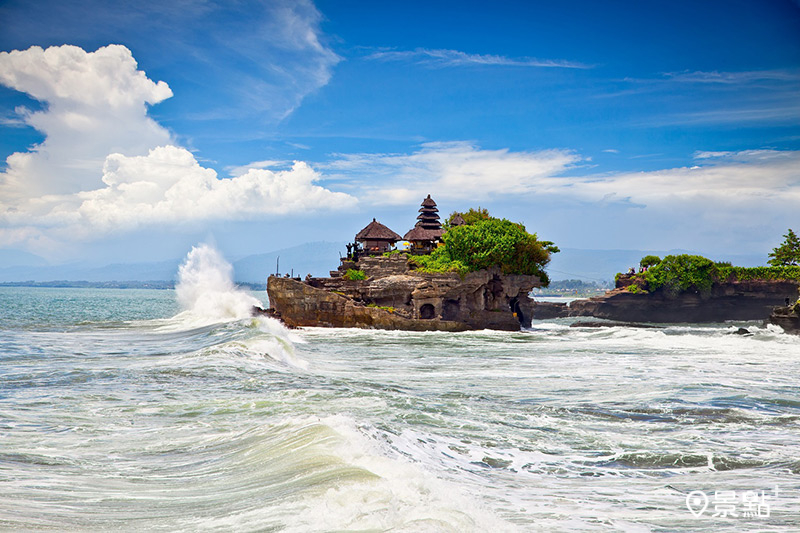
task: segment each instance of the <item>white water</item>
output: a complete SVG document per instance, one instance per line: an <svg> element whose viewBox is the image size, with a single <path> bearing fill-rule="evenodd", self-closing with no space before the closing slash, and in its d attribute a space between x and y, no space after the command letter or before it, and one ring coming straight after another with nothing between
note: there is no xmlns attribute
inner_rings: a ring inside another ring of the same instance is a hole
<svg viewBox="0 0 800 533"><path fill-rule="evenodd" d="M792 531L800 521L800 391L800 338L754 324L680 325L661 329L571 328L567 320L538 322L527 332L425 333L320 329L289 331L274 320L248 316L257 298L234 287L229 266L211 247L201 246L189 252L176 291L0 289L0 415L0 530L138 531L455 531ZM770 518L734 518L694 517L685 506L690 491L770 491L778 487ZM749 328L750 337L732 334L740 325ZM175 298L184 309L175 315Z"/></svg>
<svg viewBox="0 0 800 533"><path fill-rule="evenodd" d="M233 268L213 246L206 244L202 244L192 248L184 262L179 268L177 284L175 290L178 301L186 314L197 320L204 320L210 323L221 321L242 319L251 316L252 307L261 305L260 301L252 296L236 288L232 280Z"/></svg>

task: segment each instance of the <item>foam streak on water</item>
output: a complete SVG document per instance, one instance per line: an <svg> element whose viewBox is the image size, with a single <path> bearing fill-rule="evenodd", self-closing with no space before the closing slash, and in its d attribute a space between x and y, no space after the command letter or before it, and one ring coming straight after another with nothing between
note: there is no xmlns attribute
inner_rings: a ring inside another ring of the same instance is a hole
<svg viewBox="0 0 800 533"><path fill-rule="evenodd" d="M187 262L181 313L175 292L0 288L0 306L8 311L0 323L0 530L247 531L788 531L800 524L800 339L752 324L668 327L663 330L572 328L564 321L539 322L528 332L423 333L316 329L289 332L273 320L243 316L228 301L251 302L252 294L240 292L208 273L226 271L206 250ZM763 491L772 496L770 518L713 518L714 504L698 519L685 507L688 492ZM193 291L201 286L222 288L213 297ZM750 328L750 336L731 334L741 325Z"/></svg>

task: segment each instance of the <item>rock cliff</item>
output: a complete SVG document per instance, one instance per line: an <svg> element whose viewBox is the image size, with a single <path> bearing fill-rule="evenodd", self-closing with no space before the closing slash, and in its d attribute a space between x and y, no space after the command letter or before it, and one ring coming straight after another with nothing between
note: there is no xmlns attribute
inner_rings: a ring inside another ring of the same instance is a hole
<svg viewBox="0 0 800 533"><path fill-rule="evenodd" d="M793 304L781 307L776 307L772 312L767 321L769 323L774 324L779 326L787 333L800 335L800 299L793 303Z"/></svg>
<svg viewBox="0 0 800 533"><path fill-rule="evenodd" d="M271 276L268 280L267 289L270 305L287 325L297 326L353 327L423 331L458 331L480 329L515 330L529 326L533 315L533 302L527 295L533 288L541 285L537 276L506 275L496 269L483 270L466 274L463 278L456 273L420 273L409 269L404 256L361 258L357 266L369 276L367 280L351 281L339 276L328 278L313 278L303 281L296 279Z"/></svg>
<svg viewBox="0 0 800 533"><path fill-rule="evenodd" d="M766 320L775 306L783 305L787 297L797 295L798 282L782 280L751 280L715 284L709 293L686 292L676 295L671 295L662 291L648 292L630 292L623 285L602 296L574 301L568 305L551 304L540 308L541 304L536 307L534 318L539 319L572 316L577 317L588 316L616 321L637 322L687 323L720 322L731 320Z"/></svg>

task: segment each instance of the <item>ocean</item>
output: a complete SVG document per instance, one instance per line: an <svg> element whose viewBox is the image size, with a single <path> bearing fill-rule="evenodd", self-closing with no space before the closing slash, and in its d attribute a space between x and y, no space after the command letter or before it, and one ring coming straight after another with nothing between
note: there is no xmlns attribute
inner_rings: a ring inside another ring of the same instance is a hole
<svg viewBox="0 0 800 533"><path fill-rule="evenodd" d="M569 319L535 321L531 329L519 332L424 333L322 328L288 330L273 319L248 317L251 304L266 304L266 294L240 291L230 282L230 267L212 250L200 247L187 257L176 290L0 288L0 529L10 531L264 531L284 532L743 531L800 531L800 338L756 323L669 325L659 329L569 327ZM734 334L742 326L749 335Z"/></svg>

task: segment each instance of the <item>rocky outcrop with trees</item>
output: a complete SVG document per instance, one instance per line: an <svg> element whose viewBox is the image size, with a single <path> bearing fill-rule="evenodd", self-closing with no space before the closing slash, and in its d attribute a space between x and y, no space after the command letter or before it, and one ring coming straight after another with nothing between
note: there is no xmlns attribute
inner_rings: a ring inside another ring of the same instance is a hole
<svg viewBox="0 0 800 533"><path fill-rule="evenodd" d="M374 255L349 254L329 278L309 278L305 280L273 276L268 279L267 289L272 313L291 326L359 327L384 329L460 331L474 329L518 330L531 324L534 303L529 296L531 289L548 284L544 268L558 248L550 242L540 240L519 224L491 217L485 210L471 210L464 213L453 213L449 221L457 220L457 224L446 223L442 234L428 246L418 243L417 249L427 250L421 254L411 251L392 251Z"/></svg>

